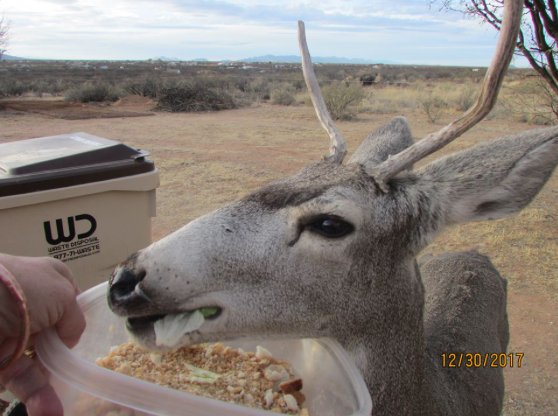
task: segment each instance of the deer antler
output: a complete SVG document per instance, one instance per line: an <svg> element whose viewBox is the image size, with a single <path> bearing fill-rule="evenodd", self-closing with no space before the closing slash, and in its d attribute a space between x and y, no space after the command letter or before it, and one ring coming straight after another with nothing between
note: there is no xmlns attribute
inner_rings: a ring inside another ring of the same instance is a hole
<svg viewBox="0 0 558 416"><path fill-rule="evenodd" d="M499 90L514 52L521 22L523 7L523 0L505 0L504 17L496 51L486 75L481 93L475 105L462 116L437 132L432 133L420 141L374 168L368 170L383 191L387 192L387 181L394 176L409 166L445 146L481 121L492 109L496 102ZM327 109L313 70L311 60L306 41L304 23L299 20L299 43L301 51L303 72L316 112L321 123L328 133L331 139L331 155L323 159L341 164L347 152L344 139L331 118Z"/></svg>
<svg viewBox="0 0 558 416"><path fill-rule="evenodd" d="M298 21L298 33L300 50L301 50L303 74L317 115L320 122L329 135L331 140L330 149L330 156L322 156L325 161L341 164L347 153L345 139L333 121L328 111L314 72L306 40L304 22Z"/></svg>
<svg viewBox="0 0 558 416"><path fill-rule="evenodd" d="M523 0L505 0L504 17L496 51L485 78L481 93L475 105L462 116L437 132L430 134L420 141L372 169L368 170L383 191L387 192L387 181L407 167L445 146L481 121L492 109L496 102L499 90L514 52L521 22L523 7Z"/></svg>

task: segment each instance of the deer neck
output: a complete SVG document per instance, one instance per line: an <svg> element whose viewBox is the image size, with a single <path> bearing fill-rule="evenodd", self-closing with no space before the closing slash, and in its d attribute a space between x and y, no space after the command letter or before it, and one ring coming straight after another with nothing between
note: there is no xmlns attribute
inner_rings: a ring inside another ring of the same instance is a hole
<svg viewBox="0 0 558 416"><path fill-rule="evenodd" d="M384 280L375 275L370 292L368 308L362 309L368 311L367 322L357 330L346 330L337 335L337 339L349 353L363 376L371 394L374 408L374 415L392 415L396 414L419 415L424 413L420 406L423 388L425 357L425 348L423 324L424 290L417 264L414 259L409 264L395 268ZM398 391L398 397L393 400L393 391Z"/></svg>

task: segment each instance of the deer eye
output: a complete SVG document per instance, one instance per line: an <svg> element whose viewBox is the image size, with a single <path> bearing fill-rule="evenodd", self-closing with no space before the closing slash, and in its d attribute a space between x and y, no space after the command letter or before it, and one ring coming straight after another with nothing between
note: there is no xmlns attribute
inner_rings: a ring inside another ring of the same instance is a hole
<svg viewBox="0 0 558 416"><path fill-rule="evenodd" d="M337 217L333 216L325 216L317 219L307 224L305 228L308 230L329 238L339 238L349 234L354 230L354 226L351 224Z"/></svg>

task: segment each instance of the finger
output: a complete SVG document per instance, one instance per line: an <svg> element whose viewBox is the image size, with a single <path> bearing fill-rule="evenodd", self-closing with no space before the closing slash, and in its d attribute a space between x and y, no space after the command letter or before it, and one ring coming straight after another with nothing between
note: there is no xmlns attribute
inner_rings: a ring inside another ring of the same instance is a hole
<svg viewBox="0 0 558 416"><path fill-rule="evenodd" d="M28 416L63 416L64 414L62 404L55 391L51 385L47 385L38 391L32 396L28 400L25 404L28 412Z"/></svg>
<svg viewBox="0 0 558 416"><path fill-rule="evenodd" d="M56 259L51 258L46 256L45 261L49 261L52 268L72 284L76 295L78 295L82 293L77 284L70 269L62 262Z"/></svg>
<svg viewBox="0 0 558 416"><path fill-rule="evenodd" d="M31 359L24 355L11 366L0 374L0 383L5 386L21 401L26 405L28 412L30 416L63 416L63 410L62 405L53 388L49 385L47 376L42 372L37 364Z"/></svg>
<svg viewBox="0 0 558 416"><path fill-rule="evenodd" d="M65 306L61 319L56 323L55 327L60 338L68 348L73 348L78 343L80 338L86 327L86 323L84 315L75 299L71 299L68 305Z"/></svg>

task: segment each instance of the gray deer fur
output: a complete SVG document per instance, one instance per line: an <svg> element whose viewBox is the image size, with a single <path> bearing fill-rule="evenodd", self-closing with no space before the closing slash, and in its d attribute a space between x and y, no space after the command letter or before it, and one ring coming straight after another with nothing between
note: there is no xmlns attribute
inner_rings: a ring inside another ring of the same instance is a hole
<svg viewBox="0 0 558 416"><path fill-rule="evenodd" d="M447 225L512 216L528 205L547 180L558 162L558 128L540 129L488 142L435 161L412 172L403 172L390 180L387 194L381 191L366 170L413 142L406 121L399 117L367 138L346 165L318 162L309 164L294 176L267 185L243 199L204 216L127 259L112 277L108 300L115 314L134 317L182 312L208 306L219 306L222 312L217 319L207 320L197 332L183 336L182 345L233 339L243 336L292 337L333 337L349 352L369 387L374 406L373 416L410 415L500 415L504 392L503 375L500 369L442 368L441 353L505 353L509 335L506 314L506 284L487 258L473 252L447 255L427 261L420 271L415 258ZM343 237L329 238L315 231L325 217L351 223L353 230ZM132 330L134 337L147 348L155 348L153 325Z"/></svg>

